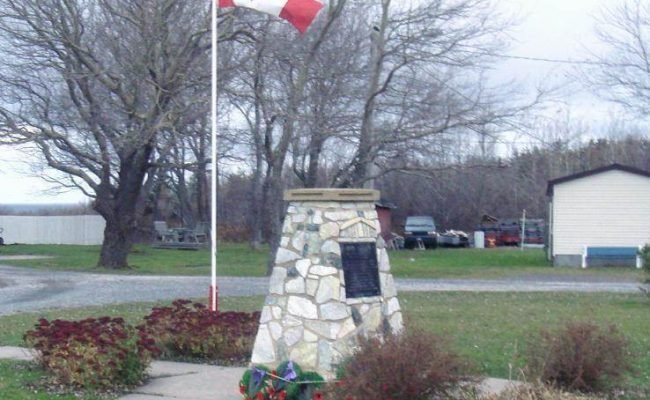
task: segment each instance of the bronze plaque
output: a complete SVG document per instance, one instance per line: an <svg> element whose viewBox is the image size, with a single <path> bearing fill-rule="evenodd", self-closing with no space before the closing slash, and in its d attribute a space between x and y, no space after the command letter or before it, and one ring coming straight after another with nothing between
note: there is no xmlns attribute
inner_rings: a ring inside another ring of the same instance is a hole
<svg viewBox="0 0 650 400"><path fill-rule="evenodd" d="M381 293L377 258L376 253L376 242L355 242L353 243L340 243L342 265L344 272L346 294L347 298L354 298L374 296L379 296Z"/></svg>

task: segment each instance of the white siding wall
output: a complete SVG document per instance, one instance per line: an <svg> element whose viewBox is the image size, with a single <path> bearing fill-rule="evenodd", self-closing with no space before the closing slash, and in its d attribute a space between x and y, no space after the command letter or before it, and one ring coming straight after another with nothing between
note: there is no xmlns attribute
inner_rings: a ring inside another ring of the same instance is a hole
<svg viewBox="0 0 650 400"><path fill-rule="evenodd" d="M102 243L105 220L100 215L79 215L77 216L0 216L0 227L4 228L2 235L6 244L20 243L25 244L69 244L92 245Z"/></svg>
<svg viewBox="0 0 650 400"><path fill-rule="evenodd" d="M650 243L650 178L622 171L613 170L555 185L553 189L553 211L551 216L553 223L553 255L571 255L582 254L584 246L636 246Z"/></svg>

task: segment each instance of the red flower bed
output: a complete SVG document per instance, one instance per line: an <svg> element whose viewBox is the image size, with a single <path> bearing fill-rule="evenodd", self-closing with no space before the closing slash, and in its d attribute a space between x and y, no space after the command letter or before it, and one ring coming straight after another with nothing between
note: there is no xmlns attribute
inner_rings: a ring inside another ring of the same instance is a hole
<svg viewBox="0 0 650 400"><path fill-rule="evenodd" d="M221 364L232 365L245 364L249 361L261 313L229 312L215 313L207 309L205 305L187 300L175 300L170 307L159 307L153 308L151 314L145 317L145 324L139 328L155 339L156 345L161 353L161 357L169 359L188 359L217 362Z"/></svg>
<svg viewBox="0 0 650 400"><path fill-rule="evenodd" d="M103 388L119 385L131 386L141 383L152 357L158 353L153 340L144 332L127 325L122 318L103 317L98 319L90 318L78 321L57 320L51 321L40 319L34 330L28 331L24 337L26 343L38 351L38 359L42 366L54 379L56 383L73 386Z"/></svg>

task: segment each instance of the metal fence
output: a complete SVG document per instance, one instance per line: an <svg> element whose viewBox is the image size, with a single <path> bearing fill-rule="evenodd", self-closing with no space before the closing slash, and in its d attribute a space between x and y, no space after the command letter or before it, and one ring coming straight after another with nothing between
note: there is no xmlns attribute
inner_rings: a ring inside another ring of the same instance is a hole
<svg viewBox="0 0 650 400"><path fill-rule="evenodd" d="M0 216L0 227L4 229L2 236L5 244L63 244L94 245L102 243L105 224L104 219L98 215L75 215L71 216Z"/></svg>

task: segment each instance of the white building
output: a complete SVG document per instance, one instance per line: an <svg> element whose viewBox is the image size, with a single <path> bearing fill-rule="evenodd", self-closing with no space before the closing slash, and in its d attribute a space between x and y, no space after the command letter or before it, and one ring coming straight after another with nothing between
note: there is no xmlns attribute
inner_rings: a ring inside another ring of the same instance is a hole
<svg viewBox="0 0 650 400"><path fill-rule="evenodd" d="M20 215L0 215L0 226L3 230L0 235L3 239L5 244L63 244L86 245L97 245L102 244L104 235L105 221L100 215L76 215L58 216Z"/></svg>
<svg viewBox="0 0 650 400"><path fill-rule="evenodd" d="M563 177L549 181L547 192L549 199L549 245L548 254L555 266L582 266L586 248L602 248L637 247L650 243L650 172L617 164L607 166Z"/></svg>

